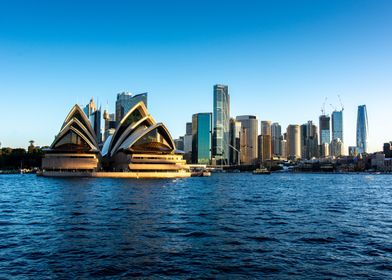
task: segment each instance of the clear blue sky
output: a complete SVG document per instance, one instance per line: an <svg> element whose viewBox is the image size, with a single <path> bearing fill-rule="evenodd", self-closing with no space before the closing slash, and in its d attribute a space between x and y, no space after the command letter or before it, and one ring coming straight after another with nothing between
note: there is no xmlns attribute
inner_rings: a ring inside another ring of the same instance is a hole
<svg viewBox="0 0 392 280"><path fill-rule="evenodd" d="M392 1L271 1L68 1L29 1L5 0L0 2L0 94L1 98L0 139L3 146L26 147L30 139L35 140L37 145L50 145L71 107L76 103L85 104L93 97L113 112L116 93L125 90L135 93L149 91L149 109L154 118L165 123L175 138L185 133L185 122L190 121L193 113L212 111L212 86L217 83L229 84L232 116L243 114L256 114L260 120L278 121L285 128L289 124L302 124L309 120L317 121L324 98L328 97L326 108L328 112L332 111L329 103L339 106L337 95L340 94L345 107L344 116L344 134L346 146L355 144L356 109L359 104L366 104L368 108L371 151L380 150L383 142L392 140L391 104L392 86Z"/></svg>

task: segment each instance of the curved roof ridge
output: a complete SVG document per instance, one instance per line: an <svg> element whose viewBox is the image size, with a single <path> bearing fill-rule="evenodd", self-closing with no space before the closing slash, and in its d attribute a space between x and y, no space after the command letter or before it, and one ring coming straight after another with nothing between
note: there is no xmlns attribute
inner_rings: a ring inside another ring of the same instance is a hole
<svg viewBox="0 0 392 280"><path fill-rule="evenodd" d="M60 130L59 134L62 134L64 130L66 130L75 123L83 129L85 131L81 131L85 133L85 135L89 137L90 142L92 142L97 148L98 146L98 144L95 137L91 133L77 118L73 118Z"/></svg>
<svg viewBox="0 0 392 280"><path fill-rule="evenodd" d="M118 138L117 134L119 133L120 129L125 122L135 110L139 109L139 111L142 117L148 116L149 115L146 107L143 101L140 101L128 111L122 119L118 124L113 135L112 140L109 147L109 151L113 150L112 149L112 147L114 147L116 143Z"/></svg>
<svg viewBox="0 0 392 280"><path fill-rule="evenodd" d="M96 136L94 131L89 120L86 115L78 104L75 104L70 111L67 116L61 128L61 130L65 127L68 122L72 119L77 112L80 114L82 119L85 123L84 127L85 126L90 132L91 134L95 139L95 135Z"/></svg>
<svg viewBox="0 0 392 280"><path fill-rule="evenodd" d="M134 124L130 126L128 126L124 132L120 136L113 147L111 149L109 152L110 154L114 154L117 150L122 144L130 135L134 133L134 132L140 125L146 121L150 121L150 126L155 124L156 123L152 116L151 115L147 115Z"/></svg>
<svg viewBox="0 0 392 280"><path fill-rule="evenodd" d="M135 133L130 136L134 136L131 138L127 138L120 147L119 149L124 149L132 147L137 141L148 133L154 130L155 129L162 128L166 134L166 135L170 141L169 140L169 144L174 151L175 149L175 145L173 139L170 134L168 130L164 124L162 123L157 123L143 130L136 134L137 133Z"/></svg>
<svg viewBox="0 0 392 280"><path fill-rule="evenodd" d="M71 130L77 134L86 141L86 142L91 148L91 150L99 150L92 142L88 139L87 138L84 134L77 129L73 127L70 127L70 128L64 131L60 136L60 133L58 138L57 136L55 140L50 147L52 149L54 149L56 144L61 140L62 136L66 135L66 133L67 133Z"/></svg>

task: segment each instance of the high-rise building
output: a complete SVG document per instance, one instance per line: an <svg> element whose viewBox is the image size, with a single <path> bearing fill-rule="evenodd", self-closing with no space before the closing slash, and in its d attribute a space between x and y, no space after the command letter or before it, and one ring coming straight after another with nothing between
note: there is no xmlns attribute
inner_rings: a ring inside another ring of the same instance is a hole
<svg viewBox="0 0 392 280"><path fill-rule="evenodd" d="M270 160L272 157L272 149L271 144L272 146L271 131L271 121L261 121L261 135L259 136L258 147L258 155L259 161L263 161Z"/></svg>
<svg viewBox="0 0 392 280"><path fill-rule="evenodd" d="M231 118L230 121L230 133L229 160L229 164L232 165L239 165L240 163L240 141L241 123L233 118Z"/></svg>
<svg viewBox="0 0 392 280"><path fill-rule="evenodd" d="M301 137L300 126L298 125L289 125L287 128L287 157L292 160L296 160L301 158Z"/></svg>
<svg viewBox="0 0 392 280"><path fill-rule="evenodd" d="M211 147L212 117L212 113L199 113L192 116L192 163L201 164L210 164L211 160Z"/></svg>
<svg viewBox="0 0 392 280"><path fill-rule="evenodd" d="M281 137L280 144L280 156L283 158L287 158L287 140L283 139L283 137Z"/></svg>
<svg viewBox="0 0 392 280"><path fill-rule="evenodd" d="M175 145L177 150L183 151L184 149L184 136L180 136L179 138L174 140Z"/></svg>
<svg viewBox="0 0 392 280"><path fill-rule="evenodd" d="M241 123L240 142L240 160L241 164L248 165L254 165L257 163L258 157L257 144L258 146L258 121L256 116L248 115L238 116L235 119Z"/></svg>
<svg viewBox="0 0 392 280"><path fill-rule="evenodd" d="M308 141L307 135L307 131L308 125L306 124L304 124L300 126L301 142L301 157L302 159L306 159L307 157L307 139Z"/></svg>
<svg viewBox="0 0 392 280"><path fill-rule="evenodd" d="M357 121L356 140L358 151L358 153L367 153L368 135L368 118L367 114L366 105L359 105L358 108Z"/></svg>
<svg viewBox="0 0 392 280"><path fill-rule="evenodd" d="M330 144L331 140L330 139L330 117L327 115L322 115L319 117L320 143L320 144L324 144L325 143Z"/></svg>
<svg viewBox="0 0 392 280"><path fill-rule="evenodd" d="M330 148L330 155L334 157L338 157L342 156L343 152L343 142L339 139L341 138L336 138L331 141Z"/></svg>
<svg viewBox="0 0 392 280"><path fill-rule="evenodd" d="M186 125L186 134L191 135L192 135L192 122L187 122Z"/></svg>
<svg viewBox="0 0 392 280"><path fill-rule="evenodd" d="M280 149L281 144L280 143L282 136L281 129L281 125L280 127L279 123L272 123L271 128L271 132L272 150L272 154L276 156L281 156L282 153Z"/></svg>
<svg viewBox="0 0 392 280"><path fill-rule="evenodd" d="M101 108L97 110L97 107L93 99L94 98L92 98L89 103L85 106L83 110L86 115L88 118L92 126L95 133L98 144L102 143L101 121Z"/></svg>
<svg viewBox="0 0 392 280"><path fill-rule="evenodd" d="M213 92L213 132L212 151L212 155L214 158L217 165L221 164L225 165L229 163L229 133L230 111L230 99L228 91L228 86L224 85L214 85Z"/></svg>
<svg viewBox="0 0 392 280"><path fill-rule="evenodd" d="M187 122L186 125L186 133L184 136L184 159L188 162L186 163L191 163L192 161L192 137L193 139L192 132L192 122Z"/></svg>
<svg viewBox="0 0 392 280"><path fill-rule="evenodd" d="M119 123L128 111L134 107L135 105L141 101L143 101L146 107L147 107L147 99L148 93L143 93L135 95L130 94L132 93L127 92L123 92L118 94L117 93L116 108L116 112L115 110L117 124L118 123Z"/></svg>
<svg viewBox="0 0 392 280"><path fill-rule="evenodd" d="M301 155L303 159L307 159L318 158L319 156L318 134L316 125L314 125L312 121L309 121L305 124L301 125Z"/></svg>
<svg viewBox="0 0 392 280"><path fill-rule="evenodd" d="M343 136L343 110L339 111L336 111L336 110L332 112L332 117L331 121L332 125L332 140L336 139L340 139L342 143L343 141L344 143Z"/></svg>

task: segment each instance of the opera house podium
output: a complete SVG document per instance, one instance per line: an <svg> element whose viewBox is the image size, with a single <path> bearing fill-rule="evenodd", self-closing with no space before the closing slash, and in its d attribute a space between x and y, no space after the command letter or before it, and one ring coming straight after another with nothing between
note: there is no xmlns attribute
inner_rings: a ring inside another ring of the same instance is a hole
<svg viewBox="0 0 392 280"><path fill-rule="evenodd" d="M45 150L45 155L42 162L42 176L61 177L102 177L125 178L185 178L190 177L190 170L183 157L183 152L176 149L173 139L164 124L156 122L148 112L143 102L139 102L130 110L117 125L115 132L106 139L101 150L98 144L96 136L89 120L81 108L77 104L73 107L64 122L58 134L49 149Z"/></svg>

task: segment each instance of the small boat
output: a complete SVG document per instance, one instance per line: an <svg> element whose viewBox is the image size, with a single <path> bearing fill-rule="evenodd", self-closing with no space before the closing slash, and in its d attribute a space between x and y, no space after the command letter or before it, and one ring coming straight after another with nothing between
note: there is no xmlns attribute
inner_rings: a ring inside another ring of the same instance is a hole
<svg viewBox="0 0 392 280"><path fill-rule="evenodd" d="M271 173L268 169L264 168L259 168L255 169L252 173L255 175L270 175Z"/></svg>
<svg viewBox="0 0 392 280"><path fill-rule="evenodd" d="M207 177L211 176L211 172L207 171L194 171L192 172L191 173L191 177Z"/></svg>

